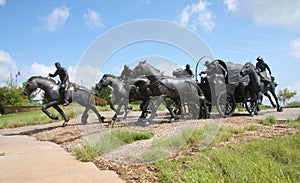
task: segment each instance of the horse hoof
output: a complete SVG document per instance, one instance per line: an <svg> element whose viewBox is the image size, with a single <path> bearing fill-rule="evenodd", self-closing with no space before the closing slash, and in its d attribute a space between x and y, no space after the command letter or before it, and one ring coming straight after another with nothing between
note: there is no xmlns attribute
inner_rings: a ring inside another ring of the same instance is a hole
<svg viewBox="0 0 300 183"><path fill-rule="evenodd" d="M282 109L281 107L276 110L279 112L283 112L283 107Z"/></svg>
<svg viewBox="0 0 300 183"><path fill-rule="evenodd" d="M114 124L116 121L117 120L112 120L110 124L110 125L114 125Z"/></svg>
<svg viewBox="0 0 300 183"><path fill-rule="evenodd" d="M169 121L169 123L171 123L175 121L174 117L173 119L172 117Z"/></svg>
<svg viewBox="0 0 300 183"><path fill-rule="evenodd" d="M62 125L62 127L66 127L67 126L67 122L64 122Z"/></svg>
<svg viewBox="0 0 300 183"><path fill-rule="evenodd" d="M115 113L118 115L123 115L124 113L125 112L121 112L119 111Z"/></svg>
<svg viewBox="0 0 300 183"><path fill-rule="evenodd" d="M52 115L49 117L54 120L58 120L59 119L58 116Z"/></svg>
<svg viewBox="0 0 300 183"><path fill-rule="evenodd" d="M99 122L99 123L103 123L105 118L106 117L101 116Z"/></svg>
<svg viewBox="0 0 300 183"><path fill-rule="evenodd" d="M149 126L150 124L151 123L147 120L146 122L145 120L144 126Z"/></svg>

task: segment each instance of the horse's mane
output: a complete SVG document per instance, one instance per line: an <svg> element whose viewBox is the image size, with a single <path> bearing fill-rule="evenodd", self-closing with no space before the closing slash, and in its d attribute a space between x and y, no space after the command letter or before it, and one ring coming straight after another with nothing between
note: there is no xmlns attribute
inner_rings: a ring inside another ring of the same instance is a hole
<svg viewBox="0 0 300 183"><path fill-rule="evenodd" d="M117 79L118 79L118 77L112 74L104 74L103 77L111 77Z"/></svg>
<svg viewBox="0 0 300 183"><path fill-rule="evenodd" d="M47 80L51 82L56 83L56 81L50 78L45 77L41 76L33 76L29 78L28 81L29 82L33 80L34 79L42 79Z"/></svg>
<svg viewBox="0 0 300 183"><path fill-rule="evenodd" d="M159 69L156 68L150 64L146 62L146 60L142 61L140 61L138 65L139 66L144 67L142 65L148 66L149 67L157 72L161 73Z"/></svg>
<svg viewBox="0 0 300 183"><path fill-rule="evenodd" d="M247 64L253 66L251 67L256 67L250 62L246 62L245 66Z"/></svg>

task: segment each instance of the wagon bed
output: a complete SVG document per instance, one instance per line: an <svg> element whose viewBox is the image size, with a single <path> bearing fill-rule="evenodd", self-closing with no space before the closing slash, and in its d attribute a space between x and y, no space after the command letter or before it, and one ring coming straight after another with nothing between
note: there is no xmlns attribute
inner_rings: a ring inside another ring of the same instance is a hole
<svg viewBox="0 0 300 183"><path fill-rule="evenodd" d="M210 103L209 107L209 111L211 111L212 106L216 106L219 113L222 117L226 117L231 116L234 112L236 107L236 103L241 103L245 101L245 97L240 91L241 85L247 85L249 81L249 76L243 77L240 74L240 70L242 69L243 65L230 62L225 62L221 60L212 60L204 62L204 57L199 60L196 66L195 73L195 78L197 83L204 93L205 97ZM199 73L198 72L198 67L201 62L207 64L214 64L214 67L218 67L214 73L210 75L206 72L211 69L208 69ZM200 76L204 73L206 73L205 78ZM201 77L200 81L198 81L198 75Z"/></svg>

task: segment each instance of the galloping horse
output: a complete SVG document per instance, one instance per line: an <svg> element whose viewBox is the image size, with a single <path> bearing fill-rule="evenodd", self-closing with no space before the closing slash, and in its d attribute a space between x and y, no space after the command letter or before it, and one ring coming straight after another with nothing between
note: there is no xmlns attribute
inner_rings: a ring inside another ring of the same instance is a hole
<svg viewBox="0 0 300 183"><path fill-rule="evenodd" d="M117 117L117 115L122 115L124 112L122 112L120 111L122 106L124 105L124 107L125 113L124 118L125 120L130 109L128 105L129 103L129 96L130 86L128 86L122 81L117 77L113 75L109 74L104 74L100 81L98 83L96 88L98 89L96 90L100 90L106 87L111 86L113 89L113 94L114 100L111 102L110 107L115 113L115 115L113 116L111 124L112 124L116 121ZM117 109L114 107L117 103L118 105Z"/></svg>
<svg viewBox="0 0 300 183"><path fill-rule="evenodd" d="M167 97L173 100L176 104L178 109L181 110L181 101L187 102L193 106L197 106L197 104L199 108L199 112L196 118L207 118L206 100L203 92L199 87L196 82L195 82L190 78L172 78L163 76L159 71L149 64L145 62L140 62L138 66L133 70L134 74L139 75L145 75L150 81L149 87L144 87L149 90L144 92L144 93L149 95L149 101L151 96L162 96L164 100ZM170 121L173 121L175 119L175 115L168 104L165 101L165 104L171 115ZM194 107L191 111L195 111ZM141 88L143 86L137 86Z"/></svg>
<svg viewBox="0 0 300 183"><path fill-rule="evenodd" d="M122 115L124 112L120 111L122 106L124 106L124 110L125 112L124 119L126 119L127 115L129 112L129 102L135 101L138 100L142 100L142 104L140 106L142 113L140 117L141 118L145 118L147 110L143 110L146 100L143 96L136 92L138 90L134 84L135 82L139 81L148 82L148 79L144 78L128 78L125 80L120 80L119 77L109 74L104 74L100 81L98 83L96 89L100 90L106 87L111 86L113 89L113 94L114 100L111 102L110 107L115 113L112 119L111 125L112 124L114 124L117 119L117 115ZM117 103L118 105L117 109L114 107Z"/></svg>
<svg viewBox="0 0 300 183"><path fill-rule="evenodd" d="M275 90L277 85L274 80L275 80L274 77L271 77L271 82L267 84L260 78L262 85L261 91L262 93L263 94L268 97L268 98L271 103L271 104L274 108L276 107L278 112L282 112L283 110L281 106L280 107L278 99L275 92ZM275 100L276 104L276 106L274 103L271 98L270 94L268 93L269 91ZM256 71L255 67L251 63L247 65L249 65L249 67L254 67L250 70L254 69ZM262 102L262 96L263 98L262 94L260 99Z"/></svg>
<svg viewBox="0 0 300 183"><path fill-rule="evenodd" d="M250 80L247 86L245 87L244 102L247 108L247 102L250 97L251 106L253 107L252 111L248 111L251 113L251 116L255 115L253 114L257 115L260 109L259 108L260 103L261 105L262 91L264 87L264 83L261 80L261 79L256 70L254 66L249 62L247 62L242 68L240 72L240 75L244 77L245 75L249 75Z"/></svg>
<svg viewBox="0 0 300 183"><path fill-rule="evenodd" d="M51 107L55 108L62 116L64 118L64 122L62 126L66 126L69 119L62 110L59 105L64 103L64 100L59 91L60 85L55 82L54 80L46 78L39 76L33 76L28 79L27 84L24 90L24 95L28 96L34 91L39 88L45 92L44 94L45 98L48 102L47 104L42 107L42 111L49 117L52 119L57 120L58 116L50 113L47 109ZM97 110L95 106L91 102L91 98L93 94L86 88L73 83L68 89L69 95L68 101L70 102L74 101L81 105L85 107L85 111L83 112L82 119L82 123L85 124L87 123L88 114L87 113L90 109L96 114L100 123L102 123L104 119Z"/></svg>

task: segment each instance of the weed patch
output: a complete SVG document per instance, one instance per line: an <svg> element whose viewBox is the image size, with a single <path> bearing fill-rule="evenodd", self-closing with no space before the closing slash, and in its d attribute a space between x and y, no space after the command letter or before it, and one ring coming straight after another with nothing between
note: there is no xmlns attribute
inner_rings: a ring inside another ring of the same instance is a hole
<svg viewBox="0 0 300 183"><path fill-rule="evenodd" d="M96 157L103 154L107 153L119 147L120 146L134 142L134 141L148 139L152 138L154 134L153 132L139 132L126 130L116 129L111 131L104 134L97 142L93 143L87 143L80 147L78 147L74 149L74 153L78 160L85 161L91 161Z"/></svg>
<svg viewBox="0 0 300 183"><path fill-rule="evenodd" d="M241 143L206 151L202 151L193 156L184 156L180 158L169 160L162 160L156 163L155 164L159 172L160 181L165 182L237 182L235 181L244 182L298 182L300 178L299 170L300 172L300 134L283 137L276 137L272 139L262 139L255 141L241 144Z"/></svg>
<svg viewBox="0 0 300 183"><path fill-rule="evenodd" d="M260 120L260 122L259 123L263 125L271 126L276 123L276 119L274 117L270 116L264 119L265 120Z"/></svg>

